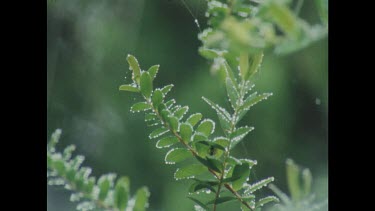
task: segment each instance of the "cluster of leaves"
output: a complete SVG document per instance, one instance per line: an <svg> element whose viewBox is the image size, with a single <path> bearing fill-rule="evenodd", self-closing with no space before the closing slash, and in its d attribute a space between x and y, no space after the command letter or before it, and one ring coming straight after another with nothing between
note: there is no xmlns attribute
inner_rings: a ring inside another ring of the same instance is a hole
<svg viewBox="0 0 375 211"><path fill-rule="evenodd" d="M307 46L311 43L320 39L326 36L328 32L328 23L327 19L328 7L328 0L316 0L317 6L321 19L321 23L315 25L311 25L297 16L303 0L299 0L294 11L289 8L293 0L208 0L207 14L209 27L202 31L198 36L203 45L200 47L199 52L202 56L208 59L213 60L212 71L223 71L223 61L227 60L230 65L237 66L237 60L239 57L248 59L250 63L260 57L265 49L273 47L276 54L284 54L293 52Z"/></svg>
<svg viewBox="0 0 375 211"><path fill-rule="evenodd" d="M315 195L311 193L312 179L311 173L309 169L302 169L298 166L289 158L286 162L286 168L288 188L291 195L291 197L289 197L274 185L272 183L269 187L281 200L282 203L275 205L270 211L315 211L322 210L327 204L327 200L318 203L314 202ZM300 180L302 176L302 185Z"/></svg>
<svg viewBox="0 0 375 211"><path fill-rule="evenodd" d="M153 81L159 69L159 65L152 66L147 71L141 69L136 58L129 54L127 60L129 64L129 68L132 72L132 83L119 86L120 90L140 93L143 97L142 101L134 104L131 108L132 112L145 111L145 120L149 126L156 127L149 136L150 139L157 139L156 148L172 148L166 153L165 160L167 164L185 163L177 169L174 175L176 180L187 179L194 181L188 191L192 194L202 192L213 195L213 199L203 201L193 197L188 197L196 203L196 210L208 210L212 206L216 211L216 205L233 200L239 201L243 210L255 210L270 202L279 201L276 197L270 196L256 200L255 192L273 181L273 176L251 184L247 183L250 179L250 169L258 163L254 160L236 158L230 155L230 151L254 128L247 126L237 127L237 124L252 106L270 96L270 93L260 94L248 92L254 87L250 79L258 69L261 59L259 59L257 64L249 64L245 62L241 65L241 78L237 78L228 65L227 71L226 86L233 112L228 111L206 98L203 98L217 113L224 136L212 137L215 127L215 122L210 119L203 119L202 114L197 113L186 116L189 107L176 104L174 99L167 100L166 96L173 86L172 84L161 88L153 88Z"/></svg>
<svg viewBox="0 0 375 211"><path fill-rule="evenodd" d="M90 176L92 170L88 167L81 167L81 165L84 160L84 156L78 155L73 158L72 154L75 149L74 145L67 146L62 153L57 152L55 147L59 140L62 131L58 128L52 135L47 147L47 177L49 185L59 185L72 192L70 199L73 202L79 202L76 208L83 211L96 209L112 211L144 211L148 206L149 191L147 187L139 188L134 196L130 198L130 182L128 177L120 177L115 183L116 175L112 173L103 175L96 181L96 177Z"/></svg>

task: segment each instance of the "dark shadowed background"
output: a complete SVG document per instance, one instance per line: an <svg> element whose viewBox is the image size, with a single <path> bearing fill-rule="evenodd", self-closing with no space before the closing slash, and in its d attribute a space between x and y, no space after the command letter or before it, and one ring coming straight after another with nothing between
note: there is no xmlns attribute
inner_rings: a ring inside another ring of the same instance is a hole
<svg viewBox="0 0 375 211"><path fill-rule="evenodd" d="M142 185L148 186L151 192L150 210L183 211L193 210L193 203L186 198L189 183L182 181L176 181L172 178L176 166L164 165L165 150L155 148L155 142L147 139L151 129L146 127L143 114L134 114L129 111L130 107L139 97L130 93L117 91L120 84L124 84L124 76L129 80L131 76L125 56L130 53L137 57L143 70L155 64L161 65L156 82L156 86L175 84L171 94L181 105L189 105L191 112L200 112L209 118L217 120L215 113L200 97L205 96L228 108L229 104L225 97L225 88L217 76L210 73L208 61L199 56L197 51L200 44L197 35L199 31L192 16L180 0L55 0L47 3L47 139L56 128L60 128L64 131L58 149L75 143L78 153L86 156L85 166L93 167L93 175L98 176L104 173L112 172L130 177L132 193ZM318 199L328 195L328 50L328 42L326 38L302 50L286 56L276 56L271 51L266 53L255 90L261 92L273 92L273 97L253 107L241 123L254 126L255 130L234 151L235 156L256 159L259 163L255 168L255 177L260 178L271 176L276 178L274 183L286 192L285 159L292 158L300 165L311 169L314 179L313 189L317 194ZM76 204L69 202L69 193L61 188L47 186L47 208L51 211L75 210ZM206 21L204 15L206 5L203 0L186 0L188 7L204 28ZM312 24L318 20L315 6L312 1L305 1L301 15ZM218 126L215 133L221 134ZM228 209L234 207L229 204Z"/></svg>

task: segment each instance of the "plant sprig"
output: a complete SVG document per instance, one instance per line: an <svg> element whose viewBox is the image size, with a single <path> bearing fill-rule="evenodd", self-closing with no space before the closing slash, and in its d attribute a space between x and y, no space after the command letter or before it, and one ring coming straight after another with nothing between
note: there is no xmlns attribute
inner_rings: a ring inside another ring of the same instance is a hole
<svg viewBox="0 0 375 211"><path fill-rule="evenodd" d="M260 60L245 71L241 71L241 79L237 79L231 69L227 68L227 91L233 110L233 114L206 98L202 98L217 112L225 136L212 137L216 123L210 119L203 119L203 115L198 113L185 117L188 110L188 106L177 105L174 99L166 100L166 96L174 85L168 85L162 88L153 88L153 81L159 69L159 65L153 66L146 71L141 69L136 58L129 54L127 58L129 68L132 72L132 83L119 86L120 90L140 93L145 101L135 103L131 108L132 112L145 111L145 120L149 126L157 126L148 138L152 139L159 139L155 145L159 148L168 148L173 147L166 155L165 160L167 164L175 164L195 157L196 163L183 166L177 169L174 175L175 179L189 179L194 181L189 190L194 193L204 190L210 190L210 194L214 194L214 199L206 202L195 199L201 203L197 205L207 210L212 205L215 211L217 205L228 201L237 200L242 204L243 209L254 210L264 204L274 201L278 201L277 197L271 196L257 201L254 192L265 186L274 180L273 176L253 184L248 184L251 168L258 163L254 160L244 159L238 159L231 156L230 151L254 128L246 126L242 127L236 127L239 121L252 106L271 95L267 94L248 93L253 86L250 79L259 67ZM212 175L210 180L198 177L206 173ZM226 192L233 196L221 196ZM247 64L241 64L242 69ZM175 147L179 142L181 147Z"/></svg>
<svg viewBox="0 0 375 211"><path fill-rule="evenodd" d="M57 152L55 147L59 140L62 131L58 128L52 135L47 147L47 177L49 185L59 185L72 192L70 199L73 202L79 202L76 208L83 211L92 210L98 208L102 210L113 211L122 211L126 210L139 211L144 211L148 206L148 199L150 195L149 191L147 187L142 187L138 189L133 197L130 197L130 181L128 177L120 177L115 183L116 174L112 173L102 175L97 181L95 177L90 176L92 170L88 167L80 167L84 160L84 156L78 155L73 158L72 154L75 149L75 145L70 145L64 149L63 153Z"/></svg>
<svg viewBox="0 0 375 211"><path fill-rule="evenodd" d="M311 172L308 168L303 169L299 166L292 161L294 160L288 159L286 161L286 172L288 188L291 196L290 197L279 189L278 187L272 184L268 187L281 199L281 203L273 207L270 211L298 211L302 210L307 211L316 211L320 210L327 205L328 201L327 199L320 202L314 202L315 198L315 194L313 194L311 189L313 180Z"/></svg>
<svg viewBox="0 0 375 211"><path fill-rule="evenodd" d="M328 32L327 11L328 0L318 0L316 1L319 14L321 18L321 22L317 24L313 25L298 17L298 8L295 12L291 7L292 0L266 0L256 1L234 0L208 0L206 15L208 18L208 27L198 34L198 38L202 41L202 45L199 49L199 53L207 59L213 61L211 68L212 71L224 71L224 66L223 61L227 61L233 67L238 66L238 59L249 64L256 63L261 56L263 51L267 49L272 49L277 54L286 54L294 52L303 48L327 36ZM302 4L297 2L296 7L300 8Z"/></svg>

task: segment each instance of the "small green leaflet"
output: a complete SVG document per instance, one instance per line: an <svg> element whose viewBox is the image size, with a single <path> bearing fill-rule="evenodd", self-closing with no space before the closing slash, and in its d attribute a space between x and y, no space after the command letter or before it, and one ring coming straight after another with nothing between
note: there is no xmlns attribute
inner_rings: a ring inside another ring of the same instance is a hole
<svg viewBox="0 0 375 211"><path fill-rule="evenodd" d="M284 193L278 188L275 185L271 184L268 187L281 199L282 203L283 203L288 206L292 204L291 201L288 196Z"/></svg>
<svg viewBox="0 0 375 211"><path fill-rule="evenodd" d="M67 179L71 181L74 180L74 179L76 175L76 171L73 169L71 169L67 171L66 175Z"/></svg>
<svg viewBox="0 0 375 211"><path fill-rule="evenodd" d="M230 149L234 148L248 133L254 129L254 127L251 127L245 126L237 129L231 134L230 133L230 138L231 142Z"/></svg>
<svg viewBox="0 0 375 211"><path fill-rule="evenodd" d="M244 164L235 166L232 174L232 178L236 179L232 182L232 186L235 191L236 189L236 191L241 189L244 183L246 183L247 180L250 174L250 171L249 164L245 163Z"/></svg>
<svg viewBox="0 0 375 211"><path fill-rule="evenodd" d="M102 175L98 180L98 186L100 191L99 192L99 196L98 196L100 200L104 201L106 199L109 189L113 186L113 182L116 176L117 175L111 174L105 174L107 175Z"/></svg>
<svg viewBox="0 0 375 211"><path fill-rule="evenodd" d="M214 139L213 142L223 147L224 149L229 146L230 143L228 138L224 137L218 137Z"/></svg>
<svg viewBox="0 0 375 211"><path fill-rule="evenodd" d="M148 113L146 114L145 115L145 121L147 122L157 120L157 115L153 113Z"/></svg>
<svg viewBox="0 0 375 211"><path fill-rule="evenodd" d="M256 208L262 207L263 206L268 203L273 202L274 202L278 203L279 201L279 199L277 197L273 196L267 196L269 197L265 197L261 199L257 202L256 203Z"/></svg>
<svg viewBox="0 0 375 211"><path fill-rule="evenodd" d="M173 105L174 104L176 103L175 99L172 99L168 101L165 103L166 108L170 109Z"/></svg>
<svg viewBox="0 0 375 211"><path fill-rule="evenodd" d="M67 161L71 159L72 154L76 148L75 147L74 145L70 145L66 147L63 152L63 159Z"/></svg>
<svg viewBox="0 0 375 211"><path fill-rule="evenodd" d="M139 189L138 189L136 193L134 206L133 211L145 211L148 206L148 199L150 195L150 193L147 187L143 187Z"/></svg>
<svg viewBox="0 0 375 211"><path fill-rule="evenodd" d="M202 97L203 100L213 108L216 112L218 116L221 126L224 130L224 131L228 131L230 129L231 125L231 116L225 109L214 103L210 100L204 97Z"/></svg>
<svg viewBox="0 0 375 211"><path fill-rule="evenodd" d="M172 89L174 85L172 84L164 86L161 90L164 95L167 95L171 89Z"/></svg>
<svg viewBox="0 0 375 211"><path fill-rule="evenodd" d="M226 85L228 97L233 109L236 109L238 105L237 103L239 98L239 94L236 89L232 81L228 76L226 79Z"/></svg>
<svg viewBox="0 0 375 211"><path fill-rule="evenodd" d="M138 83L138 84L140 83L140 79L141 71L139 64L136 58L133 56L129 54L128 53L127 60L129 64L129 69L132 70L133 74L132 78L134 82Z"/></svg>
<svg viewBox="0 0 375 211"><path fill-rule="evenodd" d="M160 104L159 108L158 108L160 113L163 120L168 122L169 117L171 113L170 112L170 111L164 108L164 109L162 108L166 106L164 104Z"/></svg>
<svg viewBox="0 0 375 211"><path fill-rule="evenodd" d="M57 170L56 171L59 173L57 174L64 175L65 173L65 165L63 161L64 160L55 160L52 165L53 165L53 168Z"/></svg>
<svg viewBox="0 0 375 211"><path fill-rule="evenodd" d="M311 191L312 181L312 177L311 173L309 169L304 169L302 172L303 185L304 195L307 196L309 195Z"/></svg>
<svg viewBox="0 0 375 211"><path fill-rule="evenodd" d="M121 177L117 182L115 187L114 198L114 203L117 209L118 208L120 210L124 210L126 207L128 202L129 194L129 178L125 177Z"/></svg>
<svg viewBox="0 0 375 211"><path fill-rule="evenodd" d="M265 179L264 179L260 181L250 185L245 191L245 194L248 194L253 193L258 190L261 189L261 188L266 186L270 183L274 181L274 177L270 177Z"/></svg>
<svg viewBox="0 0 375 211"><path fill-rule="evenodd" d="M177 131L179 126L179 122L177 117L173 116L168 116L167 121L169 125L173 131Z"/></svg>
<svg viewBox="0 0 375 211"><path fill-rule="evenodd" d="M228 111L227 111L223 108L216 104L210 100L204 97L201 98L208 104L216 111L219 116L219 114L221 115L228 121L230 121L231 117L231 116Z"/></svg>
<svg viewBox="0 0 375 211"><path fill-rule="evenodd" d="M200 54L204 57L208 59L214 59L218 57L222 57L226 52L227 51L220 51L212 49L204 48L205 47L200 47L199 50L198 50Z"/></svg>
<svg viewBox="0 0 375 211"><path fill-rule="evenodd" d="M192 165L185 166L181 168L177 169L177 170L174 175L174 176L176 180L193 178L197 176L206 172L207 170L208 169L204 166L200 164L190 164Z"/></svg>
<svg viewBox="0 0 375 211"><path fill-rule="evenodd" d="M242 52L240 53L239 62L240 74L243 80L246 80L248 74L249 62L249 56L248 52Z"/></svg>
<svg viewBox="0 0 375 211"><path fill-rule="evenodd" d="M193 127L202 119L202 114L200 113L197 113L190 115L186 121L188 123Z"/></svg>
<svg viewBox="0 0 375 211"><path fill-rule="evenodd" d="M173 148L166 154L165 159L166 164L174 164L178 162L180 162L186 159L191 157L192 155L190 151L184 148Z"/></svg>
<svg viewBox="0 0 375 211"><path fill-rule="evenodd" d="M151 109L151 106L146 102L139 102L135 104L131 107L130 111L133 112L138 112L147 110Z"/></svg>
<svg viewBox="0 0 375 211"><path fill-rule="evenodd" d="M207 140L207 136L204 134L200 132L195 131L197 132L194 133L193 140L195 142Z"/></svg>
<svg viewBox="0 0 375 211"><path fill-rule="evenodd" d="M162 128L155 129L149 136L150 139L156 138L168 132L170 130L167 128L162 127Z"/></svg>
<svg viewBox="0 0 375 211"><path fill-rule="evenodd" d="M238 118L234 121L239 122L252 106L253 106L259 102L266 99L273 94L271 93L266 93L258 95L257 96L257 92L254 92L247 97L244 102L240 107L238 111Z"/></svg>
<svg viewBox="0 0 375 211"><path fill-rule="evenodd" d="M147 98L149 98L151 95L153 88L152 80L150 74L147 72L143 72L140 79L140 85L141 93Z"/></svg>
<svg viewBox="0 0 375 211"><path fill-rule="evenodd" d="M240 165L243 163L238 159L234 157L230 156L227 158L227 162L230 164L235 165Z"/></svg>
<svg viewBox="0 0 375 211"><path fill-rule="evenodd" d="M179 108L174 112L174 116L175 116L180 120L182 119L185 114L186 114L189 109L189 108L188 106L184 106L184 107Z"/></svg>
<svg viewBox="0 0 375 211"><path fill-rule="evenodd" d="M164 98L162 91L161 91L158 89L157 89L153 92L152 97L152 102L154 107L157 108L163 101L163 96Z"/></svg>
<svg viewBox="0 0 375 211"><path fill-rule="evenodd" d="M240 159L238 160L242 163L248 163L250 168L258 163L257 162L256 160L244 159Z"/></svg>
<svg viewBox="0 0 375 211"><path fill-rule="evenodd" d="M172 106L170 109L171 113L173 113L177 111L177 110L181 108L181 105L174 105L176 106Z"/></svg>
<svg viewBox="0 0 375 211"><path fill-rule="evenodd" d="M169 147L179 142L178 138L174 136L168 136L166 137L165 137L161 139L156 143L156 147L159 148L164 148Z"/></svg>
<svg viewBox="0 0 375 211"><path fill-rule="evenodd" d="M222 162L216 159L208 158L209 157L203 158L202 158L198 156L194 158L198 159L197 160L205 166L217 172L222 172L222 168L223 168Z"/></svg>
<svg viewBox="0 0 375 211"><path fill-rule="evenodd" d="M148 69L148 73L149 73L152 79L154 79L156 76L158 72L160 65L154 65Z"/></svg>
<svg viewBox="0 0 375 211"><path fill-rule="evenodd" d="M205 144L200 143L200 141L196 142L194 142L194 144L196 151L197 152L199 156L203 158L207 156L209 152L209 146L207 145L203 145Z"/></svg>
<svg viewBox="0 0 375 211"><path fill-rule="evenodd" d="M215 124L212 120L208 119L204 119L206 120L203 120L197 128L196 131L203 134L207 137L213 133L215 128Z"/></svg>
<svg viewBox="0 0 375 211"><path fill-rule="evenodd" d="M119 88L120 91L126 91L135 92L139 92L140 90L136 87L132 85L121 85Z"/></svg>
<svg viewBox="0 0 375 211"><path fill-rule="evenodd" d="M180 133L181 137L185 143L190 142L193 131L193 127L188 123L182 123L180 126Z"/></svg>
<svg viewBox="0 0 375 211"><path fill-rule="evenodd" d="M302 195L299 181L299 173L300 169L299 168L291 159L287 159L286 164L287 175L288 187L293 201L298 201Z"/></svg>
<svg viewBox="0 0 375 211"><path fill-rule="evenodd" d="M95 185L95 177L89 177L88 181L85 182L84 187L84 191L89 194L92 193L93 189Z"/></svg>
<svg viewBox="0 0 375 211"><path fill-rule="evenodd" d="M262 62L263 58L263 52L262 52L252 55L251 60L249 71L249 73L247 77L246 76L246 80L250 80L255 74L258 70Z"/></svg>
<svg viewBox="0 0 375 211"><path fill-rule="evenodd" d="M238 90L239 88L237 82L237 81L233 72L227 61L225 59L224 65L227 77L229 77L232 81L234 84L236 89Z"/></svg>

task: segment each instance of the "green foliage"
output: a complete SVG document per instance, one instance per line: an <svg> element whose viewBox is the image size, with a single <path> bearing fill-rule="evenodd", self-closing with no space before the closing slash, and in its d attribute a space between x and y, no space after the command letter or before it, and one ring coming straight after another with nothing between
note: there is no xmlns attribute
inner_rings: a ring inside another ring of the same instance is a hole
<svg viewBox="0 0 375 211"><path fill-rule="evenodd" d="M103 210L122 211L126 210L143 211L148 207L149 192L147 187L143 187L137 190L136 196L130 197L130 180L126 177L120 177L115 184L116 174L108 174L100 176L97 181L95 177L91 176L91 168L81 166L84 160L84 156L78 155L73 158L72 154L75 149L74 145L67 146L62 153L57 152L55 147L59 140L62 131L58 128L52 135L47 147L47 177L49 185L59 185L72 192L70 199L73 202L79 202L77 206L77 210L91 210L98 209Z"/></svg>
<svg viewBox="0 0 375 211"><path fill-rule="evenodd" d="M312 177L311 173L309 169L302 169L298 166L289 158L286 162L286 166L287 182L289 191L291 196L289 197L274 185L271 184L269 187L281 200L282 204L279 204L271 208L271 211L302 211L300 210L309 211L318 211L327 210L327 200L320 202L314 202L315 195L311 193Z"/></svg>
<svg viewBox="0 0 375 211"><path fill-rule="evenodd" d="M134 104L130 110L134 112L144 112L147 125L154 128L148 138L157 139L156 148L170 148L165 157L166 164L180 164L173 175L176 180L188 180L192 183L188 191L193 197L187 197L196 203L195 210L216 210L218 205L237 200L242 210L259 210L266 204L280 201L276 196L267 196L259 199L257 191L274 181L273 176L255 182L250 176L253 166L257 164L256 160L239 159L232 156L231 152L255 127L237 125L251 107L268 98L272 93L250 93L254 86L255 76L259 71L264 56L263 52L272 47L275 53L282 54L296 51L327 35L327 17L328 0L315 0L322 23L313 26L298 17L298 12L290 9L291 0L269 0L259 1L229 0L208 0L207 14L209 27L201 32L198 37L203 42L198 51L203 57L214 61L211 68L223 72L230 108L224 108L203 96L203 100L217 113L218 123L210 119L204 119L201 113L186 115L190 107L178 105L174 99L165 99L173 87L172 83L162 88L154 88L154 80L159 70L159 65L152 66L147 70L143 70L134 56L128 54L127 59L132 75L132 83L121 85L118 90L142 94L143 100ZM148 205L149 190L145 187L138 189L134 197L130 197L130 181L126 176L115 181L116 174L108 174L101 176L98 180L90 175L92 169L80 166L85 158L81 156L72 157L74 146L67 147L62 154L55 150L61 131L57 129L47 146L47 171L48 183L52 185L62 185L73 192L71 200L80 203L76 206L78 210L89 210L97 208L108 210L144 210ZM312 204L311 189L312 177L308 168L302 171L303 181L301 185L299 179L301 171L290 159L287 163L288 182L291 199L271 184L270 188L279 196L284 204L276 207L280 210L318 210L320 205ZM221 126L223 136L214 136L216 124ZM197 196L201 192L205 192L209 199Z"/></svg>
<svg viewBox="0 0 375 211"><path fill-rule="evenodd" d="M250 69L238 79L231 70L227 70L227 81L226 86L233 112L230 112L206 98L202 98L217 112L224 136L213 137L216 123L208 118L202 120L203 116L199 113L185 116L188 111L188 106L183 106L176 104L174 99L166 101L166 97L173 85L169 85L163 88L153 88L153 81L148 71L140 69L140 86L135 76L131 85L140 89L143 100L136 103L131 107L131 111L145 111L145 121L154 128L148 138L153 139L158 139L156 146L160 148L169 148L173 146L166 154L165 159L166 164L173 164L180 163L182 167L178 167L174 175L176 180L186 179L194 181L188 191L193 195L206 190L207 195L212 195L211 199L203 202L196 198L191 198L196 204L196 208L202 210L212 208L216 210L216 205L235 200L239 201L243 210L255 210L267 203L277 201L277 197L271 196L258 200L254 193L274 180L273 176L257 182L250 179L250 172L256 161L245 159L238 159L231 156L229 152L255 128L247 126L237 127L239 120L246 114L250 107L267 98L271 94L248 94L253 87L250 77L258 70L261 57L257 57L247 63L242 64L242 68ZM128 58L133 58L132 61L137 61L134 56L129 55ZM136 69L140 66L137 62ZM133 72L133 76L139 74Z"/></svg>
<svg viewBox="0 0 375 211"><path fill-rule="evenodd" d="M215 71L224 70L225 60L233 67L239 67L241 78L246 81L255 74L262 60L264 50L273 48L275 53L280 54L290 53L298 50L326 36L328 31L327 29L328 9L328 0L315 0L319 14L321 18L321 23L315 25L311 25L302 19L298 17L298 10L294 11L290 9L291 0L272 0L254 1L232 0L225 1L209 0L206 13L209 27L203 30L198 36L203 45L199 49L199 53L204 57L213 61L211 69ZM300 8L303 5L296 5Z"/></svg>

